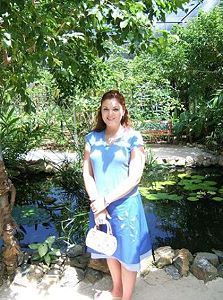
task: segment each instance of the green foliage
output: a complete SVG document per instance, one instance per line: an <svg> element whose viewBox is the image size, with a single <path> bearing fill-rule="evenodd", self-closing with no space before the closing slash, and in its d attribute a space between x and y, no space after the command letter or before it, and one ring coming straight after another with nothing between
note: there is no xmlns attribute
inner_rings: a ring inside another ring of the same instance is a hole
<svg viewBox="0 0 223 300"><path fill-rule="evenodd" d="M170 118L170 114L178 105L177 96L169 81L162 76L160 70L163 67L155 57L148 53L143 53L136 56L129 56L126 47L115 47L111 43L110 46L112 53L108 59L101 65L101 74L98 83L100 96L105 91L113 88L121 90L127 98L129 113L135 125L138 127L143 120L154 119L163 119L165 120Z"/></svg>
<svg viewBox="0 0 223 300"><path fill-rule="evenodd" d="M59 249L53 247L53 245L55 241L55 236L50 236L42 243L38 243L28 244L29 248L35 251L33 256L32 259L35 260L42 262L43 262L49 266L55 259L61 255L61 253Z"/></svg>
<svg viewBox="0 0 223 300"><path fill-rule="evenodd" d="M9 106L8 107L0 109L0 142L4 156L6 161L13 161L20 157L20 155L26 153L30 150L38 146L42 137L46 131L46 128L42 122L41 126L34 114L29 115L25 113L20 113L15 107Z"/></svg>
<svg viewBox="0 0 223 300"><path fill-rule="evenodd" d="M47 67L53 75L64 96L73 91L74 87L80 87L85 88L93 85L97 76L95 69L95 62L97 57L105 56L109 51L105 42L111 40L120 45L128 41L130 51L137 52L148 47L149 43L144 41L149 41L152 35L152 22L155 18L159 20L164 18L165 13L182 6L188 0L166 1L142 1L136 2L132 0L107 2L103 0L71 1L65 3L61 0L23 1L12 1L2 0L0 7L0 21L2 25L0 33L0 49L4 54L3 67L0 71L0 83L1 97L12 97L15 93L21 96L20 100L25 102L27 111L32 109L32 103L26 92L26 86L36 78L36 72L39 67Z"/></svg>
<svg viewBox="0 0 223 300"><path fill-rule="evenodd" d="M65 208L66 212L64 210L63 214L68 216L61 221L61 226L63 234L63 240L65 240L69 243L73 244L74 243L80 242L80 243L84 241L83 239L86 235L87 231L89 227L89 207L85 207L84 209L83 207L78 209L75 213L70 211L69 208Z"/></svg>
<svg viewBox="0 0 223 300"><path fill-rule="evenodd" d="M57 174L56 182L60 184L68 193L75 194L75 209L72 209L71 206L67 205L63 207L61 213L63 218L57 220L60 221L61 227L63 234L63 240L65 240L69 243L75 243L79 240L85 236L88 228L89 220L89 200L84 185L81 167L77 164L73 165L68 165L59 170Z"/></svg>
<svg viewBox="0 0 223 300"><path fill-rule="evenodd" d="M175 27L169 36L165 51L160 52L158 56L163 66L162 71L164 77L168 79L173 87L178 93L179 99L181 103L181 108L176 109L176 116L174 129L178 137L185 135L190 142L197 141L205 144L211 147L216 147L222 145L222 115L223 111L219 104L221 101L221 93L223 82L222 70L223 66L222 54L223 48L223 14L221 10L217 8L208 14L202 13L191 21L184 27Z"/></svg>

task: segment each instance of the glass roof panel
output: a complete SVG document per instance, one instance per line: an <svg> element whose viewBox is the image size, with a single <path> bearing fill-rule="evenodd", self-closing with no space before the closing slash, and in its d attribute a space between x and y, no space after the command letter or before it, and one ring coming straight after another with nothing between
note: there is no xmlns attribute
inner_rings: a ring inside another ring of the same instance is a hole
<svg viewBox="0 0 223 300"><path fill-rule="evenodd" d="M156 22L155 27L156 29L160 29L171 30L172 26L176 24L180 24L184 25L192 18L198 15L199 11L202 10L205 12L207 12L214 8L216 6L220 4L220 0L205 0L201 2L201 1L197 0L193 0L183 6L185 10L179 9L178 9L177 13L173 13L169 14L166 15L166 21L164 22L159 22L161 21Z"/></svg>

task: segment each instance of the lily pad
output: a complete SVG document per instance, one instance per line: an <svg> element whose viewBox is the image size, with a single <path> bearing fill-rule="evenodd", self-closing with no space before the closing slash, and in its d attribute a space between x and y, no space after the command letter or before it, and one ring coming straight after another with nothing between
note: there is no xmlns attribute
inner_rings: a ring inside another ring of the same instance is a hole
<svg viewBox="0 0 223 300"><path fill-rule="evenodd" d="M199 179L200 180L205 179L205 176L199 175L192 175L191 178L194 179Z"/></svg>
<svg viewBox="0 0 223 300"><path fill-rule="evenodd" d="M175 185L176 183L176 181L170 180L166 181L161 181L160 183L163 185Z"/></svg>
<svg viewBox="0 0 223 300"><path fill-rule="evenodd" d="M192 176L187 173L181 173L183 174L178 174L177 176L182 179L183 178L187 177L191 177Z"/></svg>
<svg viewBox="0 0 223 300"><path fill-rule="evenodd" d="M205 183L205 184L213 186L211 185L217 185L217 182L213 181L209 181L208 180L204 181Z"/></svg>
<svg viewBox="0 0 223 300"><path fill-rule="evenodd" d="M139 190L142 196L145 196L149 193L150 189L146 187L139 187Z"/></svg>
<svg viewBox="0 0 223 300"><path fill-rule="evenodd" d="M198 193L194 192L192 193L190 193L189 196L197 196Z"/></svg>
<svg viewBox="0 0 223 300"><path fill-rule="evenodd" d="M205 190L206 191L216 191L219 189L217 187L205 185L207 184L204 182L201 189Z"/></svg>
<svg viewBox="0 0 223 300"><path fill-rule="evenodd" d="M176 181L170 180L166 180L168 181L156 181L152 182L152 186L148 187L149 191L150 190L158 191L161 190L165 188L165 186L171 185L171 186L176 184Z"/></svg>
<svg viewBox="0 0 223 300"><path fill-rule="evenodd" d="M168 200L178 201L183 199L183 196L182 196L175 194L169 194L168 196Z"/></svg>
<svg viewBox="0 0 223 300"><path fill-rule="evenodd" d="M207 194L214 195L216 195L216 191L207 191Z"/></svg>
<svg viewBox="0 0 223 300"><path fill-rule="evenodd" d="M197 184L193 184L189 183L191 184L187 183L189 184L185 184L183 188L186 190L191 191L199 190L203 188L199 185Z"/></svg>
<svg viewBox="0 0 223 300"><path fill-rule="evenodd" d="M147 195L143 195L146 199L147 200L153 201L156 200L169 200L178 201L184 198L182 197L184 196L180 196L176 194L160 193L152 194L148 193Z"/></svg>
<svg viewBox="0 0 223 300"><path fill-rule="evenodd" d="M223 198L221 197L213 197L212 200L219 202L223 201Z"/></svg>
<svg viewBox="0 0 223 300"><path fill-rule="evenodd" d="M183 188L186 190L193 191L197 190L210 191L216 191L217 189L216 187L207 185L205 184L207 183L203 182L198 184L193 183L189 183L185 184Z"/></svg>
<svg viewBox="0 0 223 300"><path fill-rule="evenodd" d="M34 207L33 205L25 205L21 206L15 206L13 209L12 215L13 217L19 225L26 225L31 226L36 224L40 224L49 222L51 217L50 216L49 212L46 209L38 207Z"/></svg>
<svg viewBox="0 0 223 300"><path fill-rule="evenodd" d="M152 190L161 190L165 188L162 183L157 181L158 182L152 182L152 186L151 186L147 189Z"/></svg>
<svg viewBox="0 0 223 300"><path fill-rule="evenodd" d="M198 201L199 199L199 198L195 196L194 196L187 197L187 200L192 201Z"/></svg>

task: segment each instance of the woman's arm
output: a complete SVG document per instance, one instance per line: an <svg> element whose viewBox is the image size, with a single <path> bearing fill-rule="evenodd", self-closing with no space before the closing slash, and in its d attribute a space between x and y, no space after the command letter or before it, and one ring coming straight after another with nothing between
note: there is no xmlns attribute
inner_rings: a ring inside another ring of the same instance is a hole
<svg viewBox="0 0 223 300"><path fill-rule="evenodd" d="M129 165L129 175L127 179L122 182L119 186L105 197L107 203L110 203L119 199L126 195L137 186L140 181L143 171L145 163L145 158L143 146L132 150Z"/></svg>
<svg viewBox="0 0 223 300"><path fill-rule="evenodd" d="M84 153L83 172L83 176L86 190L88 194L90 200L93 203L100 200L97 190L94 178L93 173L92 167L90 159L90 150L86 144ZM111 218L106 209L103 209L96 213L94 213L95 223L97 225L104 224L106 219L107 218Z"/></svg>
<svg viewBox="0 0 223 300"><path fill-rule="evenodd" d="M84 152L83 171L83 175L85 187L88 194L90 200L92 201L98 199L98 194L94 178L93 173L92 167L90 159L90 150L88 145L86 143Z"/></svg>
<svg viewBox="0 0 223 300"><path fill-rule="evenodd" d="M121 198L126 195L137 186L137 185L140 181L143 171L145 163L145 158L144 151L143 147L137 147L139 148L134 148L131 152L129 167L129 175L127 179L122 182L119 186L107 195L105 197L103 200L93 202L91 206L94 212L94 213L98 213L106 207L111 203Z"/></svg>

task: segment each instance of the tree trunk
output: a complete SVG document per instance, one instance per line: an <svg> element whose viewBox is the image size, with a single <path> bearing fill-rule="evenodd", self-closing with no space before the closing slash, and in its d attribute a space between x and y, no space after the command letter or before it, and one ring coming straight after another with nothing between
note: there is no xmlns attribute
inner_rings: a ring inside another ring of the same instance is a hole
<svg viewBox="0 0 223 300"><path fill-rule="evenodd" d="M4 243L3 248L2 257L3 255L3 261L6 273L9 278L13 277L16 267L17 267L18 257L20 253L20 248L17 241L14 236L15 231L16 227L16 224L11 215L11 213L15 200L16 191L14 186L8 178L5 168L1 151L0 148L0 237L2 238Z"/></svg>

